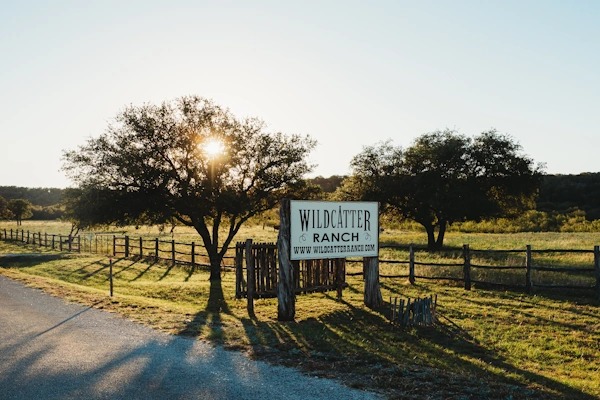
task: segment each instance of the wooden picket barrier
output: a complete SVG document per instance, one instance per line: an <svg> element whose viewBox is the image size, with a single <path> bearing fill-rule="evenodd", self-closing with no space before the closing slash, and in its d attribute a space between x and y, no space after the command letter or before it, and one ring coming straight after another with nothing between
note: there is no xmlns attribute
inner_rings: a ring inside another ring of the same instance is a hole
<svg viewBox="0 0 600 400"><path fill-rule="evenodd" d="M273 243L252 243L248 248L248 242L238 242L236 246L235 266L236 270L236 298L242 298L250 296L264 298L277 296L278 273L277 254L277 245ZM319 259L315 260L293 261L294 275L294 290L296 294L329 291L338 291L338 297L342 296L340 290L347 286L345 279L345 259ZM248 269L248 265L253 266L253 271ZM246 257L250 248L250 259Z"/></svg>
<svg viewBox="0 0 600 400"><path fill-rule="evenodd" d="M412 300L409 298L405 300L397 297L393 298L390 297L391 315L390 320L392 324L396 324L402 326L430 326L437 322L436 308L437 306L437 295L432 295L428 298L421 298Z"/></svg>

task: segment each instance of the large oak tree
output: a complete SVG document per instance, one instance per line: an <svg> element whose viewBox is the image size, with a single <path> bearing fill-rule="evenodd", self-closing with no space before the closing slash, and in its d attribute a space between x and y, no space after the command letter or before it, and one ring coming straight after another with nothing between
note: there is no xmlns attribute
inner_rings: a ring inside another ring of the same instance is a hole
<svg viewBox="0 0 600 400"><path fill-rule="evenodd" d="M93 223L130 222L162 223L173 220L196 229L202 239L210 259L212 280L220 280L220 267L222 259L236 234L244 222L255 215L271 209L285 196L301 188L305 184L302 178L311 168L306 159L316 143L308 137L267 132L264 122L255 118L238 119L228 110L204 98L191 95L157 105L129 106L119 113L102 136L90 139L76 150L64 152L64 169L81 191L81 199L72 204L92 203L98 212L95 216L84 213Z"/></svg>
<svg viewBox="0 0 600 400"><path fill-rule="evenodd" d="M337 195L344 198L380 201L385 208L423 225L427 233L429 249L442 247L447 226L454 222L512 215L535 206L534 202L542 176L542 166L534 163L532 159L522 153L520 145L507 136L499 134L494 130L484 132L474 138L470 138L449 130L424 134L405 150L388 142L364 148L362 152L354 157L351 163L353 174L344 182ZM436 228L439 234L435 238Z"/></svg>

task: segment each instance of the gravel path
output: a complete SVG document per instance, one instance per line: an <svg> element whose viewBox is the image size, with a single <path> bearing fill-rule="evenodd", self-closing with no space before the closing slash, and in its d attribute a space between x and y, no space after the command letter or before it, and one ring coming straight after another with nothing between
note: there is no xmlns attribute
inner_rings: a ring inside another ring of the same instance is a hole
<svg viewBox="0 0 600 400"><path fill-rule="evenodd" d="M376 399L373 394L350 389L330 380L304 376L295 370L250 360L242 354L228 351L191 339L164 334L100 310L67 303L60 299L0 276L0 398L5 399L251 399Z"/></svg>

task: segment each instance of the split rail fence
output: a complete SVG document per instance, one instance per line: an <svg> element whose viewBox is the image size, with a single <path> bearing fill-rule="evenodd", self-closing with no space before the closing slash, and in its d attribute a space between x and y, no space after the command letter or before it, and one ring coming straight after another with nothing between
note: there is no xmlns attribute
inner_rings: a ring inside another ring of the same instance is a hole
<svg viewBox="0 0 600 400"><path fill-rule="evenodd" d="M381 249L408 251L408 260L386 259L380 255L380 279L407 279L413 285L417 280L460 281L466 290L470 290L473 284L487 285L521 289L531 294L536 288L546 288L594 291L596 299L600 299L600 246L595 246L593 250L571 249L533 249L528 244L525 249L505 250L475 250L466 245L460 250L446 249L432 253L412 246L394 246L382 245ZM208 256L201 245L149 238L96 234L72 236L6 229L0 231L0 240L17 241L62 251L91 253L125 257L138 256L145 258L201 267L210 266ZM297 293L333 290L346 286L345 276L361 275L365 272L346 272L347 265L363 262L356 260L331 259L294 262L296 280L295 289ZM275 244L257 244L250 258L255 265L253 296L268 297L276 295L277 281L277 260ZM238 243L232 251L235 255L225 255L222 267L228 269L236 269L236 296L247 297L248 285L245 243ZM549 265L546 257L554 255L572 254L587 257L588 261L578 266ZM451 258L453 262L433 262L425 260L432 254L440 255L445 252L449 257L439 257L445 259ZM405 273L386 273L386 266L401 266ZM498 261L521 259L520 265L498 265ZM490 265L472 261L481 259L491 260ZM423 260L417 259L418 254Z"/></svg>
<svg viewBox="0 0 600 400"><path fill-rule="evenodd" d="M115 257L121 256L126 258L136 256L151 259L155 261L166 261L175 264L191 265L193 267L209 267L210 265L207 253L203 252L204 247L193 242L189 243L176 242L175 240L161 240L157 238L150 238L122 236L102 234L88 234L73 236L18 230L0 230L0 240L11 241L17 241L61 251L83 253L103 254ZM226 254L223 258L222 268L233 269L235 256Z"/></svg>
<svg viewBox="0 0 600 400"><path fill-rule="evenodd" d="M413 285L417 279L430 280L442 280L462 282L466 290L470 290L473 284L521 289L530 294L537 288L579 290L593 291L596 298L600 300L600 246L595 246L593 250L575 249L553 249L533 250L529 244L525 249L501 250L475 250L464 244L461 250L446 249L436 251L420 250L413 246L381 246L382 249L408 250L408 260L395 260L380 258L380 278L407 279ZM574 254L585 256L589 259L585 264L574 266L551 265L543 255L554 255ZM456 261L446 262L418 261L417 254L424 254L422 258L434 254L446 259L454 257ZM396 274L385 274L386 264L404 266L406 273ZM514 262L518 259L523 259L521 265L500 265L497 260L508 260ZM488 265L471 262L474 258L491 261ZM349 275L361 275L362 271L348 274ZM348 260L349 263L361 261ZM506 273L496 273L502 270Z"/></svg>

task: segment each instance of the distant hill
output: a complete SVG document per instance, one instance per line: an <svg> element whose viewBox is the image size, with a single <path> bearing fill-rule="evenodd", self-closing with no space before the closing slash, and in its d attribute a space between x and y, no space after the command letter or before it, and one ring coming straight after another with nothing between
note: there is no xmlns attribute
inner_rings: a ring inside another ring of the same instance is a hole
<svg viewBox="0 0 600 400"><path fill-rule="evenodd" d="M11 186L0 186L0 196L7 200L16 199L24 199L29 201L35 206L47 207L57 205L61 200L64 189L52 188L30 188Z"/></svg>

